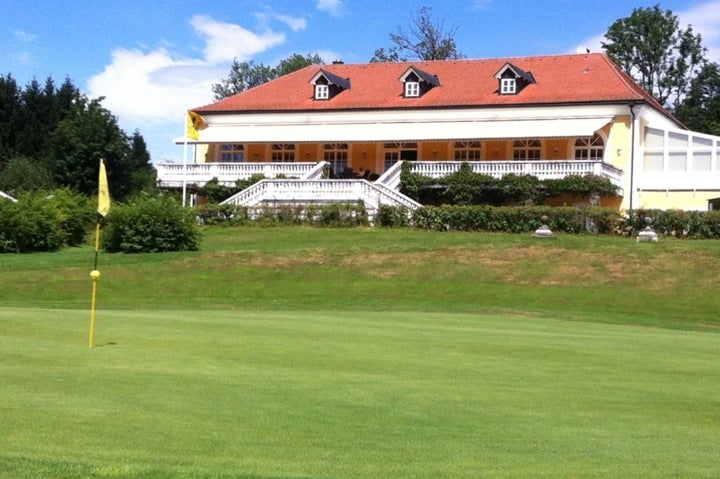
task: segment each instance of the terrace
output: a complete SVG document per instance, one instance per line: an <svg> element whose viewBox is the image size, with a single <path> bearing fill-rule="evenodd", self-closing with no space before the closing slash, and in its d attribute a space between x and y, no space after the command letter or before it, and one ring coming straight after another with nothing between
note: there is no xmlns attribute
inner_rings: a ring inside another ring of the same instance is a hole
<svg viewBox="0 0 720 479"><path fill-rule="evenodd" d="M323 172L327 163L323 161L299 163L214 163L179 165L175 164L158 164L158 185L163 188L201 187L215 178L221 185L232 186L239 180L245 180L259 174L266 178L228 199L222 203L251 207L267 204L342 202L364 201L370 215L382 204L407 207L411 209L421 206L398 192L402 162L397 162L375 181L360 178L346 179L323 179ZM593 174L606 177L621 189L623 172L605 162L592 160L569 160L565 161L489 161L467 162L475 173L486 174L498 178L509 174L532 175L542 179L559 179L569 175L580 175ZM456 161L412 162L414 172L435 178L445 176L458 170L463 162Z"/></svg>

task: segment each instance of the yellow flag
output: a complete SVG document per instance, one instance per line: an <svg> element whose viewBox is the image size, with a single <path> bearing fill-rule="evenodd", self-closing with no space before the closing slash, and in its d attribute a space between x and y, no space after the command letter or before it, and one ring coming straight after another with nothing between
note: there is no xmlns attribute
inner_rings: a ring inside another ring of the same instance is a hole
<svg viewBox="0 0 720 479"><path fill-rule="evenodd" d="M192 111L188 110L187 115L187 133L186 135L188 138L197 140L199 137L199 131L203 129L207 126L202 116Z"/></svg>
<svg viewBox="0 0 720 479"><path fill-rule="evenodd" d="M107 179L106 170L103 160L100 160L99 178L98 199L98 213L104 217L108 214L110 207L110 199Z"/></svg>

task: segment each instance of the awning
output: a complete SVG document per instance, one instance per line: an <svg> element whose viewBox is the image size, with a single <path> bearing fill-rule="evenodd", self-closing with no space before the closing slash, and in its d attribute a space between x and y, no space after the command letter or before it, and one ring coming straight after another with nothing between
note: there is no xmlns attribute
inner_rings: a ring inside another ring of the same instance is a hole
<svg viewBox="0 0 720 479"><path fill-rule="evenodd" d="M270 143L329 142L417 141L430 140L531 138L576 137L588 137L610 122L612 116L588 118L487 120L477 121L447 121L352 123L323 123L319 122L251 125L209 125L207 129L201 131L199 140L187 143L243 143L247 142ZM183 143L185 139L177 139L176 143Z"/></svg>

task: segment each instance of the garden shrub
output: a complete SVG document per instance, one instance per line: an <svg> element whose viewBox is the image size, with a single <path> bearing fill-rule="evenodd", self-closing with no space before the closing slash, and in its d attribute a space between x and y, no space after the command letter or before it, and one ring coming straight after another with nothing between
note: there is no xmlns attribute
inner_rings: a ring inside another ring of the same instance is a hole
<svg viewBox="0 0 720 479"><path fill-rule="evenodd" d="M462 163L458 171L440 178L432 178L412 173L412 163L406 161L403 165L401 177L401 192L427 206L437 206L445 204L456 205L477 205L484 204L496 206L511 205L540 205L546 199L568 195L572 197L587 198L593 194L606 197L616 195L617 188L609 179L595 175L571 175L555 180L541 180L531 175L508 174L499 179L485 174L474 173L469 163Z"/></svg>
<svg viewBox="0 0 720 479"><path fill-rule="evenodd" d="M47 194L32 193L19 195L18 202L0 201L0 253L20 253L57 251L66 243L68 235L63 228L63 216L59 208L49 199Z"/></svg>
<svg viewBox="0 0 720 479"><path fill-rule="evenodd" d="M97 201L92 201L86 196L69 189L63 188L54 191L48 198L52 204L56 206L60 215L61 226L66 234L66 244L69 246L78 246L85 243L88 233L96 223L98 218L97 209Z"/></svg>
<svg viewBox="0 0 720 479"><path fill-rule="evenodd" d="M139 253L144 252L192 251L198 249L200 233L194 210L190 208L183 208L177 200L167 195L152 195L144 193L131 199L125 204L115 204L106 219L106 226L102 236L104 249L109 252Z"/></svg>
<svg viewBox="0 0 720 479"><path fill-rule="evenodd" d="M495 207L487 205L443 205L439 206L428 206L415 210L412 215L411 224L418 228L439 231L474 231L523 233L535 231L541 224L541 216L548 216L548 226L554 231L576 234L586 232L609 234L613 232L620 217L620 213L613 209L603 208L583 208L542 206L522 207ZM383 217L391 218L400 214L401 208L394 212L392 207L384 207ZM387 226L385 222L378 222L382 226Z"/></svg>

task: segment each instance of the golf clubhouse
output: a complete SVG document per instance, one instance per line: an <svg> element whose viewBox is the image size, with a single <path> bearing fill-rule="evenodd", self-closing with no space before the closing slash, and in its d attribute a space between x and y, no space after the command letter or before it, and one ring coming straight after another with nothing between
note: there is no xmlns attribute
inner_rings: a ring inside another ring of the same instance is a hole
<svg viewBox="0 0 720 479"><path fill-rule="evenodd" d="M401 165L409 161L413 172L437 178L457 171L464 162L475 172L500 177L509 174L530 174L542 179L591 174L607 178L618 188L616 197L573 199L575 207L596 203L625 210L643 208L706 210L720 195L720 138L688 130L603 53L490 59L385 63L312 65L259 86L188 112L196 120L193 137L175 140L185 146L186 161L158 164L158 186L165 188L198 188L213 179L228 186L257 174L265 178L224 202L249 207L269 204L364 201L369 212L383 204L415 208L421 205L399 193Z"/></svg>

